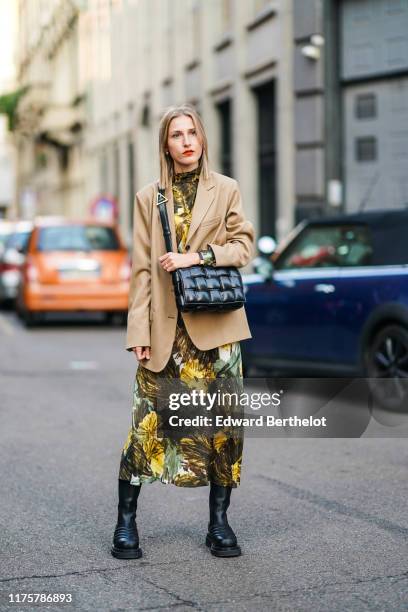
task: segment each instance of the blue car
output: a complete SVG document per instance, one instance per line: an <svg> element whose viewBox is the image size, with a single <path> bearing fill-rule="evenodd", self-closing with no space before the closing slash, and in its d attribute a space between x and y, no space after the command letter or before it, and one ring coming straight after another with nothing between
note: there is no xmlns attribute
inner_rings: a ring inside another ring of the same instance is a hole
<svg viewBox="0 0 408 612"><path fill-rule="evenodd" d="M281 247L270 256L256 259L256 273L244 276L247 302L246 309L253 339L241 342L245 375L250 376L254 369L273 375L280 375L383 378L389 378L393 385L386 392L387 407L397 409L406 406L408 397L408 209L357 213L301 222Z"/></svg>

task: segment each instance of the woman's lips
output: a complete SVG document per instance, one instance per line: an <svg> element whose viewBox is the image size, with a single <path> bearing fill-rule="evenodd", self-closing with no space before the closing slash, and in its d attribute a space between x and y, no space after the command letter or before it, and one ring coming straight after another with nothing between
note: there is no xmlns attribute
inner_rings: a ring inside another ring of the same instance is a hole
<svg viewBox="0 0 408 612"><path fill-rule="evenodd" d="M187 151L183 153L184 156L188 156L194 154L194 152L192 151Z"/></svg>

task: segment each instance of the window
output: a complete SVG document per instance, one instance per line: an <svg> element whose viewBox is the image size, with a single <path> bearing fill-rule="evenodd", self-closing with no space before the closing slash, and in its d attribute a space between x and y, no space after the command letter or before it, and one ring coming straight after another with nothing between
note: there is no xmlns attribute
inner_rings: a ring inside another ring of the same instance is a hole
<svg viewBox="0 0 408 612"><path fill-rule="evenodd" d="M232 144L231 113L231 101L228 99L216 106L217 107L220 125L221 161L221 165L222 173L233 178L232 161Z"/></svg>
<svg viewBox="0 0 408 612"><path fill-rule="evenodd" d="M287 270L294 269L363 266L371 264L373 252L371 234L367 226L348 225L334 226L309 226L285 249L275 262L276 270Z"/></svg>
<svg viewBox="0 0 408 612"><path fill-rule="evenodd" d="M361 94L356 97L355 102L355 115L357 119L369 119L377 117L377 102L375 94Z"/></svg>
<svg viewBox="0 0 408 612"><path fill-rule="evenodd" d="M374 137L360 137L355 140L355 149L356 161L361 162L375 161L377 158L377 139Z"/></svg>
<svg viewBox="0 0 408 612"><path fill-rule="evenodd" d="M276 120L275 97L275 82L272 80L253 90L255 95L257 115L257 147L258 181L259 190L258 194L260 214L260 230L262 235L276 236L276 230Z"/></svg>
<svg viewBox="0 0 408 612"><path fill-rule="evenodd" d="M375 249L375 253L373 265L408 265L408 244L406 237L408 234L408 213L403 213L402 215L396 214L390 211L373 230L373 238Z"/></svg>
<svg viewBox="0 0 408 612"><path fill-rule="evenodd" d="M38 251L82 251L100 250L115 251L120 249L117 237L112 228L101 226L66 225L43 228L39 232Z"/></svg>
<svg viewBox="0 0 408 612"><path fill-rule="evenodd" d="M28 232L20 232L12 233L8 238L5 243L5 249L20 249L26 252L31 232L27 231Z"/></svg>

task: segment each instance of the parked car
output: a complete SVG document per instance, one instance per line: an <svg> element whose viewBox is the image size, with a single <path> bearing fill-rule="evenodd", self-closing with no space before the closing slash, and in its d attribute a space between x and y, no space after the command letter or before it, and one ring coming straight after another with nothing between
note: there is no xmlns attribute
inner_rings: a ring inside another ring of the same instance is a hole
<svg viewBox="0 0 408 612"><path fill-rule="evenodd" d="M390 409L408 408L408 209L396 210L366 212L305 221L298 225L287 240L270 256L257 259L256 273L244 277L247 302L246 308L253 338L242 343L245 373L248 377L255 366L265 372L303 376L359 376L369 378L379 400ZM377 379L389 379L387 385Z"/></svg>
<svg viewBox="0 0 408 612"><path fill-rule="evenodd" d="M8 236L4 242L3 248L0 254L0 302L14 301L16 298L21 277L21 272L25 257L24 251L33 225L31 221L20 221L12 223Z"/></svg>
<svg viewBox="0 0 408 612"><path fill-rule="evenodd" d="M113 320L117 314L124 321L127 314L129 283L131 268L128 252L115 225L95 220L73 220L49 218L39 218L35 222L27 247L27 254L18 295L17 306L18 313L28 326L33 325L41 318L41 314L49 312L103 311L109 320Z"/></svg>

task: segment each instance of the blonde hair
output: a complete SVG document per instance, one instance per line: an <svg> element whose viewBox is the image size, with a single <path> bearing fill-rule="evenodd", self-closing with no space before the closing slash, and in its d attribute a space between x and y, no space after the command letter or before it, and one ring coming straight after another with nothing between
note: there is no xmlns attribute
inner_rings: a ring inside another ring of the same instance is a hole
<svg viewBox="0 0 408 612"><path fill-rule="evenodd" d="M208 150L208 144L204 126L198 113L194 107L189 104L184 104L179 106L172 106L166 109L161 118L159 128L159 150L160 172L160 185L166 189L172 185L173 178L175 173L173 160L169 154L166 154L169 126L172 119L184 115L190 117L192 120L202 147L202 154L199 163L203 177L209 179Z"/></svg>

